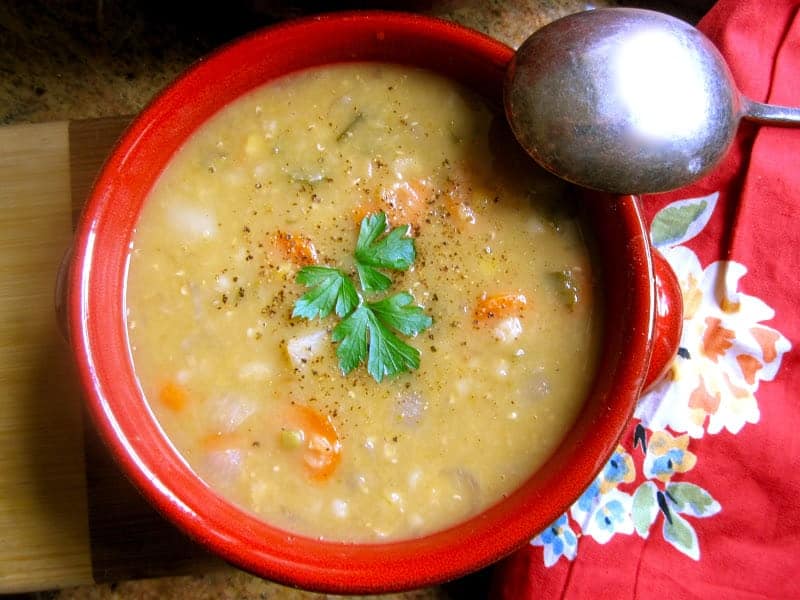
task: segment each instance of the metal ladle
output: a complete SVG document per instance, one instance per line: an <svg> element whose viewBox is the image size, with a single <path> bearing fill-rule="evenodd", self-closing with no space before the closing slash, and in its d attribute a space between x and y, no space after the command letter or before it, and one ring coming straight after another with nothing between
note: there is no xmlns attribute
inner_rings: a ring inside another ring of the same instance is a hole
<svg viewBox="0 0 800 600"><path fill-rule="evenodd" d="M733 77L721 54L703 34L689 24L662 13L642 9L612 8L592 10L564 17L540 29L522 44L509 67L505 85L505 110L513 132L527 152L546 169L563 178L589 188L623 194L660 192L678 188L702 177L722 159L732 144L740 119L778 125L800 126L800 109L765 104L747 99L737 90Z"/></svg>

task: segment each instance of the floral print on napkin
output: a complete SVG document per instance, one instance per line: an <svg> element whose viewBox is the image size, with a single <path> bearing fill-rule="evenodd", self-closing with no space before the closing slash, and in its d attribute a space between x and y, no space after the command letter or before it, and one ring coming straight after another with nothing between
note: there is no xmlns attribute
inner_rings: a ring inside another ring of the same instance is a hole
<svg viewBox="0 0 800 600"><path fill-rule="evenodd" d="M530 542L543 548L544 565L551 567L560 559L575 560L580 542L605 544L617 534L646 537L658 529L666 542L694 560L700 560L700 541L692 523L697 519L712 517L722 511L722 505L709 491L692 482L692 471L703 459L692 451L692 440L722 433L737 434L747 425L758 424L760 414L756 394L760 382L774 379L791 344L782 333L762 323L774 318L774 311L764 300L739 292L739 281L748 274L746 265L733 261L716 261L704 267L686 243L703 231L715 209L719 193L679 200L662 208L653 219L650 234L654 245L668 260L680 283L684 305L684 321L680 348L664 376L641 397L634 415L633 435L624 439L596 479L564 515Z"/></svg>

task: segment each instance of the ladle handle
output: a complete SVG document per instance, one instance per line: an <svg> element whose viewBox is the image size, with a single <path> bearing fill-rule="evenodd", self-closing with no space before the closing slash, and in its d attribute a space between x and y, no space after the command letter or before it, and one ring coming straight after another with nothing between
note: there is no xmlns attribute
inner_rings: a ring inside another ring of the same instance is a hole
<svg viewBox="0 0 800 600"><path fill-rule="evenodd" d="M743 97L743 118L759 123L793 127L800 127L800 108L782 106L769 104L753 101Z"/></svg>

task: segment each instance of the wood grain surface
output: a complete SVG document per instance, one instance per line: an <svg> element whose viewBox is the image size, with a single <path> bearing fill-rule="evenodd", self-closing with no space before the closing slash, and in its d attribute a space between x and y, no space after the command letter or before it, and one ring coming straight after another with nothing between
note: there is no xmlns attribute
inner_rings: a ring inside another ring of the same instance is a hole
<svg viewBox="0 0 800 600"><path fill-rule="evenodd" d="M0 128L0 317L0 593L71 585L91 580L81 405L68 352L57 325L54 310L54 286L59 263L71 239L71 204L67 122Z"/></svg>
<svg viewBox="0 0 800 600"><path fill-rule="evenodd" d="M67 587L87 583L210 571L225 564L188 540L154 511L119 472L82 411L82 402L67 345L59 331L54 309L54 290L59 264L70 243L74 226L101 164L129 118L110 118L0 128L0 363L0 594Z"/></svg>

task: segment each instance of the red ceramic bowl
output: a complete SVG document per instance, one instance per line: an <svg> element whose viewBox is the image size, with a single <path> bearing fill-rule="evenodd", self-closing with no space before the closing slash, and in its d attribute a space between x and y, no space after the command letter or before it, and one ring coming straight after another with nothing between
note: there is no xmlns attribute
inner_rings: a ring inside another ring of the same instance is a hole
<svg viewBox="0 0 800 600"><path fill-rule="evenodd" d="M635 197L587 196L585 205L596 228L605 280L606 323L601 368L578 421L549 461L512 495L482 513L454 527L419 539L381 544L327 543L276 529L217 496L189 468L162 433L137 385L126 336L124 290L132 232L147 194L173 154L193 132L223 106L257 86L288 73L313 66L346 61L385 61L430 68L474 88L500 109L503 75L513 51L495 40L444 21L403 14L368 12L310 18L259 31L231 44L194 66L156 99L131 125L105 164L82 216L70 261L65 299L68 329L91 417L118 464L144 496L189 536L236 565L266 578L305 588L337 592L365 593L413 588L452 579L492 563L522 545L556 519L590 483L615 448L643 385L664 367L678 340L680 316L677 286L668 268L661 271L665 284L659 288L651 250Z"/></svg>

